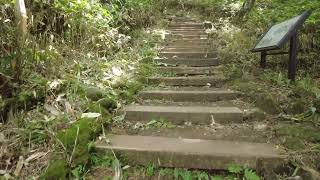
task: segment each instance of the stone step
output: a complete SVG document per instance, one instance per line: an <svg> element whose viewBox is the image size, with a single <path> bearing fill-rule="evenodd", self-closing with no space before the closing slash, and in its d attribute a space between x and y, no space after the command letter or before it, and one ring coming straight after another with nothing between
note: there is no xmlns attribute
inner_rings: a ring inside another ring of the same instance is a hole
<svg viewBox="0 0 320 180"><path fill-rule="evenodd" d="M195 47L204 46L208 46L210 45L208 41L197 41L199 42L193 41L177 41L179 42L175 41L177 42L164 42L160 44L163 47L175 47L177 46L184 47L182 46L187 47Z"/></svg>
<svg viewBox="0 0 320 180"><path fill-rule="evenodd" d="M167 52L192 52L196 51L197 52L207 53L211 51L211 52L213 51L208 49L210 48L206 47L181 47L183 46L174 47L168 46L170 47L166 47L160 51Z"/></svg>
<svg viewBox="0 0 320 180"><path fill-rule="evenodd" d="M162 119L177 125L182 125L188 122L189 123L200 125L209 125L213 123L225 124L236 123L243 123L243 112L236 107L222 107L200 106L172 106L168 105L158 106L146 105L142 106L138 105L129 105L124 108L124 112L126 113L125 118L126 121L135 122L149 122L153 120L158 120Z"/></svg>
<svg viewBox="0 0 320 180"><path fill-rule="evenodd" d="M160 44L164 47L167 46L182 46L195 47L204 46L208 46L210 45L208 41L178 41L172 42L168 41L170 42L165 42Z"/></svg>
<svg viewBox="0 0 320 180"><path fill-rule="evenodd" d="M226 170L233 164L248 167L262 172L267 165L270 170L276 169L284 164L286 160L286 156L278 149L276 149L274 145L263 143L254 143L230 141L210 140L174 138L143 136L115 135L107 135L108 143L104 140L98 140L95 144L95 148L99 151L114 151L123 155L127 158L131 165L144 165L146 166L151 164L157 167L182 168L195 169Z"/></svg>
<svg viewBox="0 0 320 180"><path fill-rule="evenodd" d="M166 19L168 19L172 21L173 20L183 21L184 20L192 20L196 21L197 20L191 17L187 17L183 16L183 17L173 15L171 16L167 16Z"/></svg>
<svg viewBox="0 0 320 180"><path fill-rule="evenodd" d="M204 24L202 23L172 23L167 27L172 28L183 28L181 27L186 28L204 28Z"/></svg>
<svg viewBox="0 0 320 180"><path fill-rule="evenodd" d="M197 35L196 33L196 35L192 34L191 35L189 34L169 34L165 35L165 38L172 39L207 39L208 37L208 35L206 34Z"/></svg>
<svg viewBox="0 0 320 180"><path fill-rule="evenodd" d="M157 72L162 73L177 75L209 75L213 75L216 70L216 68L214 67L157 67Z"/></svg>
<svg viewBox="0 0 320 180"><path fill-rule="evenodd" d="M183 41L187 42L185 41L190 41L191 43L196 42L200 42L207 41L207 43L209 39L206 37L200 37L202 38L198 37L168 37L170 38L166 37L165 37L164 41L169 42L176 42Z"/></svg>
<svg viewBox="0 0 320 180"><path fill-rule="evenodd" d="M212 102L226 100L231 100L236 98L239 97L240 93L238 92L227 90L194 90L190 91L190 90L177 89L175 90L151 90L143 91L139 93L139 97L142 99L146 99L155 100L153 99L162 100L180 102Z"/></svg>
<svg viewBox="0 0 320 180"><path fill-rule="evenodd" d="M170 38L168 39L164 39L166 43L181 44L188 45L188 44L190 45L196 43L203 43L203 44L207 43L207 44L209 43L208 39L193 38L193 39L188 38L184 39L176 39Z"/></svg>
<svg viewBox="0 0 320 180"><path fill-rule="evenodd" d="M192 27L173 27L166 29L169 31L178 31L176 30L185 31L191 31L189 32L196 31L205 31L205 28L201 27L196 27L198 28Z"/></svg>
<svg viewBox="0 0 320 180"><path fill-rule="evenodd" d="M200 45L196 46L196 45L180 46L176 45L178 46L167 46L169 45L161 47L164 49L173 50L177 49L175 50L184 49L201 49L201 50L205 49L209 49L211 47L208 45Z"/></svg>
<svg viewBox="0 0 320 180"><path fill-rule="evenodd" d="M158 55L161 57L170 58L200 58L216 58L217 56L217 52L194 52L196 51L190 52L185 52L181 51L179 52L162 52Z"/></svg>
<svg viewBox="0 0 320 180"><path fill-rule="evenodd" d="M209 85L213 87L219 87L226 81L223 77L213 76L203 76L205 77L197 76L192 76L188 77L154 77L148 78L148 83L152 85L159 85L159 84L167 86L205 86Z"/></svg>
<svg viewBox="0 0 320 180"><path fill-rule="evenodd" d="M193 31L181 30L175 30L173 31L168 31L169 34L175 34L190 35L207 35L209 34L205 33L205 31L201 30L197 31Z"/></svg>
<svg viewBox="0 0 320 180"><path fill-rule="evenodd" d="M157 63L162 63L168 65L174 66L178 66L183 65L181 66L199 67L216 66L220 65L219 64L219 59L217 58L198 59L177 59L179 58L171 59L167 59L161 58L159 59L158 59L153 60Z"/></svg>
<svg viewBox="0 0 320 180"><path fill-rule="evenodd" d="M170 21L170 24L198 24L199 22L195 20L190 19L186 19L176 20L174 19Z"/></svg>
<svg viewBox="0 0 320 180"><path fill-rule="evenodd" d="M137 135L146 136L166 137L177 138L201 139L206 140L216 140L239 141L246 141L258 143L266 143L269 141L266 137L265 132L260 129L261 125L265 125L265 129L273 126L271 125L269 126L263 123L259 123L245 124L236 124L214 126L200 125L191 125L193 126L188 125L176 126L174 128L158 127L146 128L138 129L134 129L131 127L126 127L112 126L110 133L117 134Z"/></svg>

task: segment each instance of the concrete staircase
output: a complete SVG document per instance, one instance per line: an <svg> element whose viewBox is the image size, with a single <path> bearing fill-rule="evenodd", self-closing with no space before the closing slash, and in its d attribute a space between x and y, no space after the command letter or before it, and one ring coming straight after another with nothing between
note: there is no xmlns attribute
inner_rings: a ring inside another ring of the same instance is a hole
<svg viewBox="0 0 320 180"><path fill-rule="evenodd" d="M210 49L208 39L203 24L191 18L185 17L179 17L175 18L171 18L171 23L168 28L170 34L166 38L162 52L160 52L160 58L154 60L160 64L157 71L161 74L166 72L169 76L149 77L149 84L155 86L160 85L160 87L144 90L137 96L143 101L139 104L125 106L124 111L126 112L125 120L132 123L137 122L147 123L156 119L162 119L176 125L181 125L188 124L189 132L193 131L194 135L185 136L178 127L170 130L172 133L159 135L149 135L143 132L135 135L115 134L109 134L107 138L111 141L108 145L104 140L96 141L96 148L102 151L111 149L116 152L124 154L132 164L146 165L151 163L157 166L166 167L176 167L194 169L208 169L221 170L226 169L232 164L237 164L250 167L254 169L260 169L267 164L269 169L275 168L280 165L285 161L285 157L279 149L274 145L266 143L246 142L240 140L210 139L199 139L197 133L202 134L201 130L197 131L195 127L214 126L218 124L224 125L237 124L241 125L243 123L244 113L240 108L232 105L222 106L218 104L213 104L219 101L228 101L233 100L240 96L239 92L234 91L222 88L226 80L223 76L216 74L219 63L219 59L216 52ZM175 136L169 136L174 132ZM167 66L160 66L164 64Z"/></svg>

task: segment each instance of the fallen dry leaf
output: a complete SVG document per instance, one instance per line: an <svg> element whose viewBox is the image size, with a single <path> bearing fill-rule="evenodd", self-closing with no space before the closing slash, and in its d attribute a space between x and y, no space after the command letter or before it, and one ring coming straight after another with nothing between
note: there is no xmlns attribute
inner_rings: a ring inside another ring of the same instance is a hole
<svg viewBox="0 0 320 180"><path fill-rule="evenodd" d="M48 104L45 104L44 107L47 111L51 113L52 115L57 116L61 115L61 112L56 108L55 107Z"/></svg>
<svg viewBox="0 0 320 180"><path fill-rule="evenodd" d="M30 163L29 162L40 158L48 154L48 152L39 152L35 153L28 157L25 161L26 163Z"/></svg>
<svg viewBox="0 0 320 180"><path fill-rule="evenodd" d="M14 172L14 174L17 178L19 176L24 164L24 159L22 155L21 157L20 155L19 160L17 164L16 168Z"/></svg>

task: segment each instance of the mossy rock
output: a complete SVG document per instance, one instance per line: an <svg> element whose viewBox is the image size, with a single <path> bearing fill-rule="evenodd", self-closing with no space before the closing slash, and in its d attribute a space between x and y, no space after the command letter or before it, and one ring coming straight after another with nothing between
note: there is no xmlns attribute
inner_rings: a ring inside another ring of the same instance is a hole
<svg viewBox="0 0 320 180"><path fill-rule="evenodd" d="M71 154L74 148L76 148L73 157L72 166L75 167L76 165L83 164L87 162L89 158L89 150L88 146L91 141L95 139L95 138L101 131L100 123L94 120L85 118L79 120L68 129L64 130L62 130L57 134L57 138L63 143L69 153ZM77 142L76 147L74 147L76 138L77 138ZM79 127L79 133L77 132Z"/></svg>
<svg viewBox="0 0 320 180"><path fill-rule="evenodd" d="M286 111L288 112L286 113L295 114L300 114L306 112L308 109L309 102L305 99L301 98L299 99L298 99L289 104L289 105Z"/></svg>
<svg viewBox="0 0 320 180"><path fill-rule="evenodd" d="M319 113L320 113L320 97L316 99L313 103L313 107L316 108L316 112Z"/></svg>
<svg viewBox="0 0 320 180"><path fill-rule="evenodd" d="M106 97L97 101L97 104L104 108L108 110L113 110L113 109L117 108L117 100L116 102L115 97L108 97L110 96Z"/></svg>
<svg viewBox="0 0 320 180"><path fill-rule="evenodd" d="M86 97L93 101L98 101L98 100L103 98L106 94L104 91L99 88L95 87L89 87L87 88L86 89Z"/></svg>
<svg viewBox="0 0 320 180"><path fill-rule="evenodd" d="M267 93L261 93L263 94L259 94L255 104L256 104L257 108L258 107L262 110L269 114L279 114L281 111L281 109L279 105L275 99L274 98L274 97Z"/></svg>
<svg viewBox="0 0 320 180"><path fill-rule="evenodd" d="M112 88L117 88L121 89L122 88L126 88L126 86L128 82L129 81L127 76L120 76L122 77L118 77L113 80L111 84Z"/></svg>
<svg viewBox="0 0 320 180"><path fill-rule="evenodd" d="M67 163L66 160L58 159L59 160L50 161L49 167L47 169L42 177L42 179L49 180L55 180L60 179L58 180L63 180L67 179L66 177L68 173Z"/></svg>
<svg viewBox="0 0 320 180"><path fill-rule="evenodd" d="M304 148L304 142L320 143L320 128L315 126L310 123L291 124L289 123L281 123L283 124L279 124L276 128L276 135L281 138L284 138L284 143L288 148L293 149L300 149Z"/></svg>
<svg viewBox="0 0 320 180"><path fill-rule="evenodd" d="M313 92L309 91L304 88L300 86L294 86L294 89L293 87L292 92L293 96L300 98L315 97L315 94Z"/></svg>
<svg viewBox="0 0 320 180"><path fill-rule="evenodd" d="M86 112L101 113L99 114L106 115L110 115L109 111L105 108L99 104L97 103L99 102L91 102L88 104L86 104L86 110L87 108Z"/></svg>
<svg viewBox="0 0 320 180"><path fill-rule="evenodd" d="M266 119L266 113L261 110L257 108L253 109L252 109L246 112L245 115L244 119L250 122L255 121L262 121Z"/></svg>

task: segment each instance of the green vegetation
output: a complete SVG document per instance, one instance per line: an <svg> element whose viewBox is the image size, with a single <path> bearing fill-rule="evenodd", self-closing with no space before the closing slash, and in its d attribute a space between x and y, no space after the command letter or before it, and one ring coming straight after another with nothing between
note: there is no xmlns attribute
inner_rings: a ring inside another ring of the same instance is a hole
<svg viewBox="0 0 320 180"><path fill-rule="evenodd" d="M1 102L0 121L1 134L10 142L16 142L14 146L4 145L1 151L0 164L0 169L14 168L20 156L27 158L31 156L33 152L45 151L51 153L43 160L44 166L25 166L19 176L24 177L35 177L40 176L46 179L60 179L81 178L93 164L91 159L93 152L92 143L112 121L113 114L124 104L132 102L136 93L144 86L145 78L154 71L150 67L154 56L156 56L155 43L159 38L148 31L157 22L165 6L159 6L162 1L144 0L138 1L134 0L122 1L116 0L105 2L95 2L86 0L74 1L40 1L26 0L27 16L29 17L26 35L20 42L15 39L17 31L14 12L15 4L12 0L5 0L0 2L0 32L1 37L0 52L0 86ZM35 160L34 164L40 163ZM2 155L3 149L6 153Z"/></svg>
<svg viewBox="0 0 320 180"><path fill-rule="evenodd" d="M11 0L1 0L0 5L0 144L0 170L5 170L6 177L12 176L20 157L24 158L33 157L24 167L18 176L27 178L62 179L82 179L94 176L103 168L102 174L109 179L116 173L121 172L124 178L132 177L168 177L187 180L192 179L216 180L225 179L237 179L256 180L260 179L255 172L248 168L232 165L227 172L213 172L179 169L164 169L150 165L146 167L133 167L127 166L125 157L117 157L113 153L102 155L94 151L93 143L103 131L107 131L108 127L121 122L121 117L115 117L119 109L124 105L134 101L136 93L144 87L147 76L155 74L152 60L157 55L155 43L161 39L153 34L154 25L162 26L167 23L163 19L166 14L173 13L179 15L193 14L204 20L212 21L213 27L210 31L210 38L214 39L212 46L216 48L224 65L221 72L229 81L228 86L243 92L246 100L268 113L267 119L274 127L272 140L284 146L291 155L290 159L294 167L319 170L320 154L320 68L319 63L320 37L319 25L320 21L320 1L316 0L196 0L183 1L173 0L112 0L108 1L68 0L51 1L25 0L28 18L27 32L23 38L19 36L15 16L15 3ZM298 77L294 83L286 79L287 56L269 56L266 71L259 68L259 54L248 53L256 41L270 25L297 15L307 9L312 10L312 14L300 32L301 51L298 58ZM175 128L173 124L162 119L157 119L143 125L139 128ZM166 76L175 76L175 74L162 73Z"/></svg>

